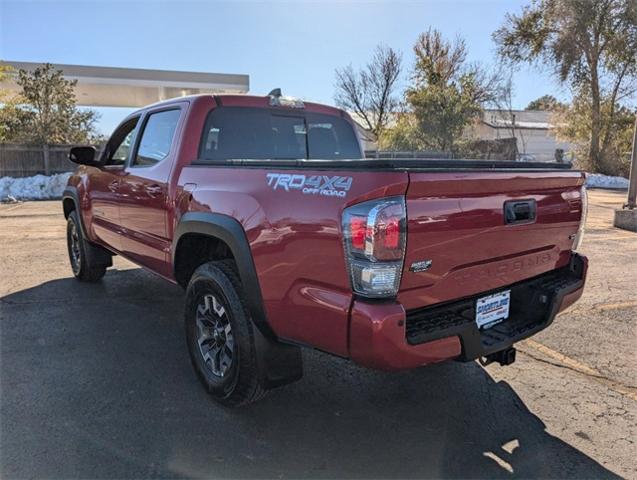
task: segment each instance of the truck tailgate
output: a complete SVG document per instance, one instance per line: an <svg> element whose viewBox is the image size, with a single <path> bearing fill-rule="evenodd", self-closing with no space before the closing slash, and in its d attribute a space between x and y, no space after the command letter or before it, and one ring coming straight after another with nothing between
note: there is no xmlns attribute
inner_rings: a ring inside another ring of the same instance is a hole
<svg viewBox="0 0 637 480"><path fill-rule="evenodd" d="M494 171L490 172L458 172L452 173L410 172L406 198L407 216L407 243L404 269L398 299L407 310L453 300L506 286L568 264L574 235L578 229L582 208L580 188L584 181L583 173L573 171L526 172L522 171ZM508 203L509 215L505 215L505 202Z"/></svg>

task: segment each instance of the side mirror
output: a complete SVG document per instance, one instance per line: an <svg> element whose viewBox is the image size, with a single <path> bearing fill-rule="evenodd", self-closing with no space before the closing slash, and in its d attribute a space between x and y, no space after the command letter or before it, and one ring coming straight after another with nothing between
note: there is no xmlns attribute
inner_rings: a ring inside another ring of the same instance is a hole
<svg viewBox="0 0 637 480"><path fill-rule="evenodd" d="M68 158L72 162L83 165L96 166L100 166L100 162L96 158L96 151L95 147L91 146L79 146L71 148Z"/></svg>

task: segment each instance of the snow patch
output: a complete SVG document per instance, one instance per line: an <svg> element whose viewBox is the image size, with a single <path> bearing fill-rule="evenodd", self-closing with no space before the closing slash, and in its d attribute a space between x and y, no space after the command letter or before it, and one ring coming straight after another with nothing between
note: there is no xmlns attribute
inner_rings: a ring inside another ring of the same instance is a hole
<svg viewBox="0 0 637 480"><path fill-rule="evenodd" d="M628 189L629 184L629 180L623 177L617 176L608 176L600 174L588 173L586 176L586 188L624 189Z"/></svg>
<svg viewBox="0 0 637 480"><path fill-rule="evenodd" d="M69 172L50 176L40 175L22 178L4 177L0 178L0 202L13 202L23 200L39 200L60 199L68 180L73 173ZM629 184L629 180L623 177L617 176L608 176L600 174L587 174L586 181L586 187L591 188L622 189L628 189Z"/></svg>
<svg viewBox="0 0 637 480"><path fill-rule="evenodd" d="M50 176L40 175L22 178L4 177L0 178L0 201L5 202L9 201L30 200L41 200L60 199L68 180L73 173L69 172Z"/></svg>

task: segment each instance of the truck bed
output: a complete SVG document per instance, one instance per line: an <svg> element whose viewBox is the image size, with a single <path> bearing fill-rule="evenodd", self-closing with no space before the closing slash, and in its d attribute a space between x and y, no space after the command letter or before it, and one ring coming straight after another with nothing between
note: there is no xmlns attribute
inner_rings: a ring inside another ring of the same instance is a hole
<svg viewBox="0 0 637 480"><path fill-rule="evenodd" d="M353 297L344 259L341 219L345 208L364 201L392 196L404 196L407 209L407 241L402 278L397 299L406 310L418 309L518 282L563 266L568 262L572 240L568 237L578 231L581 205L570 205L561 193L578 191L584 181L582 173L571 169L569 164L532 164L517 162L454 160L243 160L193 162L182 170L179 184L197 184L190 208L221 213L238 219L245 229L255 263L268 320L279 337L290 339L348 357L348 311ZM324 176L351 179L351 186L342 197L320 197L303 193L299 188L277 188L267 180L269 175L277 175L277 170L291 178ZM503 203L513 199L535 199L538 209L537 222L526 225L503 225ZM431 269L421 273L410 272L413 262L432 260ZM293 304L296 308L293 320L289 313Z"/></svg>

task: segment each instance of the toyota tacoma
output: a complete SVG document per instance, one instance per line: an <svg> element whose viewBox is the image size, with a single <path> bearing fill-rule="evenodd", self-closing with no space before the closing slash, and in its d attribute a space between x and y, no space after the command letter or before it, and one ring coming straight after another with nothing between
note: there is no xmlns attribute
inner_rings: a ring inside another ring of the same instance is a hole
<svg viewBox="0 0 637 480"><path fill-rule="evenodd" d="M365 159L351 118L343 110L282 96L275 90L269 96L203 95L175 99L148 106L126 117L98 155L93 147L73 147L68 157L80 165L63 193L63 208L67 223L68 252L74 276L81 281L99 281L117 254L185 288L185 334L192 363L204 386L217 401L232 406L253 402L271 388L298 380L302 374L301 346L318 349L371 368L386 370L410 369L447 360L511 363L515 358L514 344L550 326L557 313L574 303L583 292L588 260L577 252L582 240L586 207L585 175L566 164L476 160L405 159Z"/></svg>

